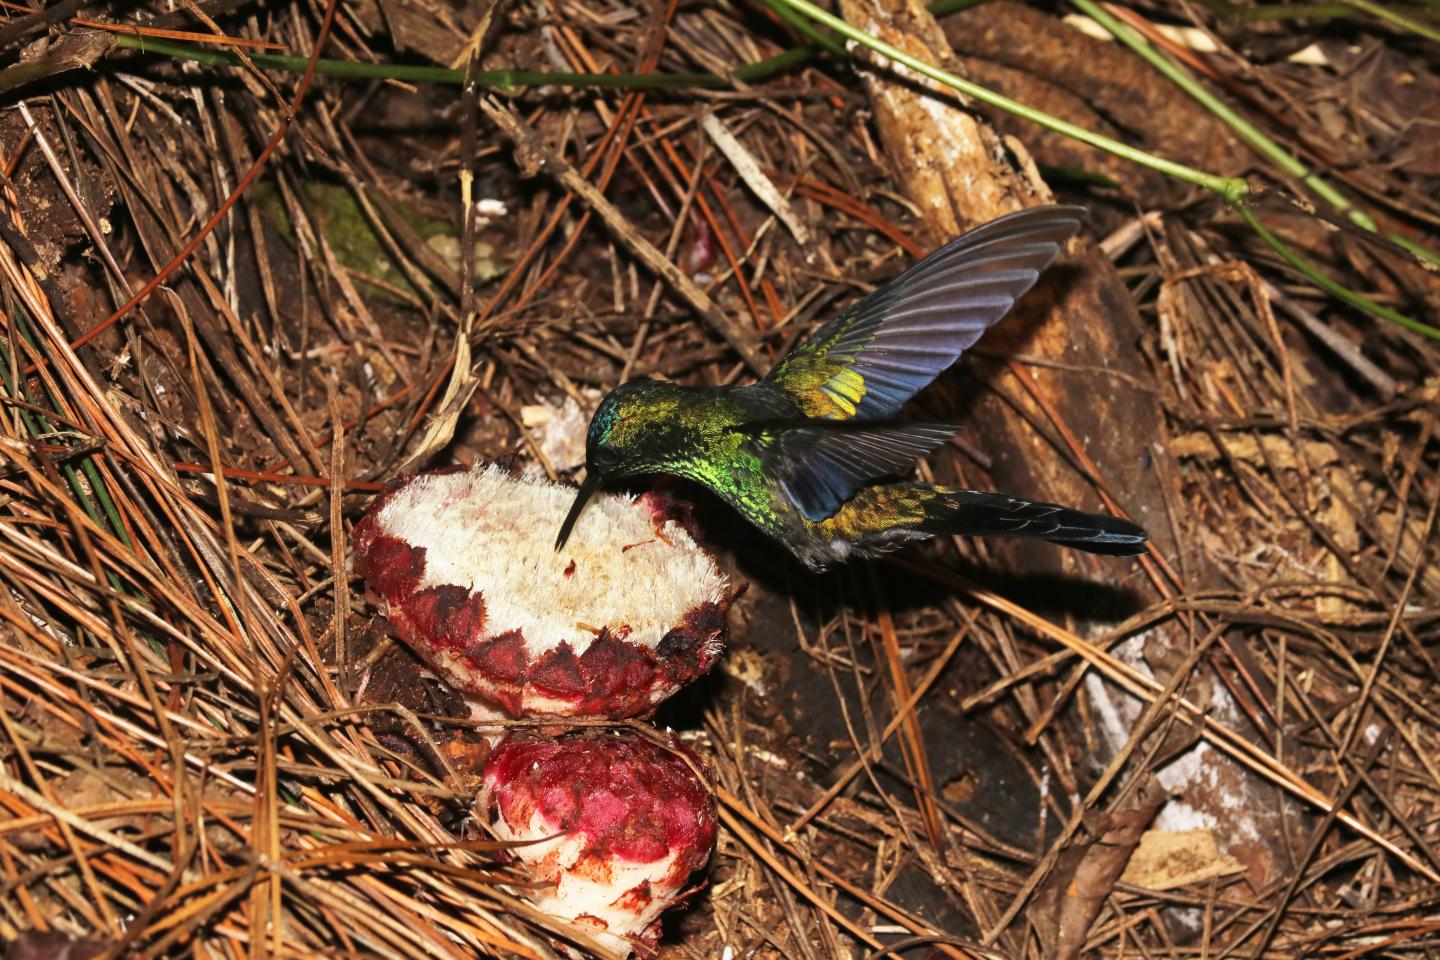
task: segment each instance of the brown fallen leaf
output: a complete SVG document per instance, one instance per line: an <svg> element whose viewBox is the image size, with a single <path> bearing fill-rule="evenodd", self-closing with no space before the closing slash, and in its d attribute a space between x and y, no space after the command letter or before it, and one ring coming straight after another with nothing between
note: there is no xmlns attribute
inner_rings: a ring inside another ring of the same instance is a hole
<svg viewBox="0 0 1440 960"><path fill-rule="evenodd" d="M1061 854L1052 872L1036 893L1029 916L1042 944L1042 956L1056 960L1071 960L1079 956L1100 909L1124 871L1148 826L1166 799L1165 791L1155 780L1148 779L1124 810L1088 813L1085 820L1086 833L1075 837L1070 847Z"/></svg>
<svg viewBox="0 0 1440 960"><path fill-rule="evenodd" d="M1207 828L1175 832L1149 830L1141 838L1140 843L1132 855L1119 882L1154 891L1163 891L1244 872L1244 865L1234 858L1219 852L1213 832Z"/></svg>

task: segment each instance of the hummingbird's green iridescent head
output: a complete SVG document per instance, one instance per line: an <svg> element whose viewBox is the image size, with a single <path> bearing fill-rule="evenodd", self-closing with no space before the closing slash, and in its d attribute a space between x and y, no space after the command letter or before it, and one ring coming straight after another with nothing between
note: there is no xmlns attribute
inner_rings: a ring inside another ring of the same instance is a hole
<svg viewBox="0 0 1440 960"><path fill-rule="evenodd" d="M676 389L670 384L641 380L620 385L603 399L590 423L587 434L586 477L559 532L555 549L561 548L588 500L605 480L641 473L651 469L650 458L644 440L649 428L668 408L664 395Z"/></svg>
<svg viewBox="0 0 1440 960"><path fill-rule="evenodd" d="M614 390L603 399L589 424L586 441L586 458L587 476L594 473L608 474L619 467L624 458L624 452L622 446L624 431L620 426L628 394L635 393L631 384L624 384Z"/></svg>

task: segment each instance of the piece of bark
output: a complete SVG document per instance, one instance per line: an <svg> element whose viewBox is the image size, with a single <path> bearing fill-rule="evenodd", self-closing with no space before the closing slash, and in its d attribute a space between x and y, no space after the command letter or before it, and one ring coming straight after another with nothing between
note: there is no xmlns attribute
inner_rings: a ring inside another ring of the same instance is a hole
<svg viewBox="0 0 1440 960"><path fill-rule="evenodd" d="M438 64L449 65L463 48L464 40L442 26L433 12L406 0L379 0L379 6L389 27L392 39L398 50L416 53Z"/></svg>
<svg viewBox="0 0 1440 960"><path fill-rule="evenodd" d="M113 35L99 31L79 30L65 35L54 41L38 41L29 48L19 63L0 71L0 92L6 92L66 72L79 69L92 69L97 61L115 46Z"/></svg>
<svg viewBox="0 0 1440 960"><path fill-rule="evenodd" d="M926 246L935 246L975 224L1040 201L1036 186L1000 159L1005 151L1000 138L978 119L960 107L962 96L872 53L856 49L857 62L872 65L861 74L871 100L889 164L911 200L920 207ZM962 70L933 16L913 0L882 0L876 3L841 0L842 15L848 22L919 59L958 72Z"/></svg>

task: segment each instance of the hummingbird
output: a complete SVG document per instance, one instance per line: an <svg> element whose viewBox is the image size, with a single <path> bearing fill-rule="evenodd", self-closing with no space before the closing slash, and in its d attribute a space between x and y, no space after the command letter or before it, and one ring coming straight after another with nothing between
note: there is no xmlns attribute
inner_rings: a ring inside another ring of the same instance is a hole
<svg viewBox="0 0 1440 960"><path fill-rule="evenodd" d="M903 479L914 463L954 437L956 425L897 420L901 406L954 362L1033 285L1083 223L1082 207L1053 205L1023 210L994 220L956 238L838 314L780 360L766 377L750 385L698 388L644 379L621 384L603 399L587 428L586 477L559 531L555 549L561 549L588 500L607 480L662 473L700 483L816 572L848 558L880 555L912 541L944 535L1035 537L1093 553L1124 556L1145 551L1146 530L1130 521L1002 494L967 490Z"/></svg>

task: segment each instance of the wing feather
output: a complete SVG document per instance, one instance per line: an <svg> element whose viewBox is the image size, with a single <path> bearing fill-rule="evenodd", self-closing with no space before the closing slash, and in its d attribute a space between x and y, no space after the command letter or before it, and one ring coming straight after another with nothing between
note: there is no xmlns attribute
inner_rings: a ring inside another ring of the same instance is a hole
<svg viewBox="0 0 1440 960"><path fill-rule="evenodd" d="M952 425L910 422L899 423L817 420L767 427L757 441L771 446L781 486L794 505L810 520L819 521L834 514L858 489L879 477L907 474L914 463L950 439L958 429Z"/></svg>
<svg viewBox="0 0 1440 960"><path fill-rule="evenodd" d="M765 380L785 390L808 417L878 419L894 416L905 402L949 366L1026 293L1082 223L1083 207L1049 206L1029 209L994 220L954 240L842 312L784 358Z"/></svg>

